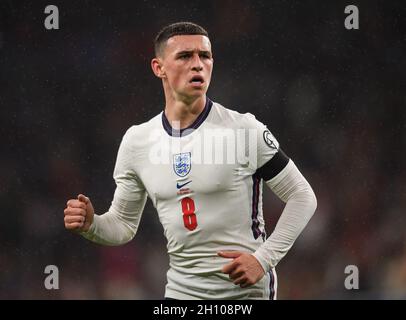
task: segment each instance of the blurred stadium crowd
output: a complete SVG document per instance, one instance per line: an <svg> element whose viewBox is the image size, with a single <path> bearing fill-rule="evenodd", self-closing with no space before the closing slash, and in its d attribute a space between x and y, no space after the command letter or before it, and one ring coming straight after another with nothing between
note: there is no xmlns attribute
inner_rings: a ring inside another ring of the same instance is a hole
<svg viewBox="0 0 406 320"><path fill-rule="evenodd" d="M147 121L165 107L161 84L152 74L149 63L153 55L152 40L159 29L166 24L183 20L195 21L207 29L211 37L215 62L209 98L239 112L250 112L267 125L310 182L318 198L318 210L292 249L277 267L279 282L278 299L406 299L406 150L406 37L406 5L401 1L359 1L360 30L344 29L345 3L314 1L310 4L298 1L123 1L118 3L103 1L53 2L60 10L60 30L48 31L43 26L45 2L1 1L0 6L0 213L0 299L162 299L164 291L168 262L165 239L154 208L148 201L136 238L127 245L113 248L95 245L63 228L63 210L67 200L82 192L91 198L99 215L108 210L115 187L112 176L117 150L123 134L132 125ZM264 204L268 235L274 226L283 207L281 202L265 187ZM360 277L360 290L346 290L344 286L346 265L357 265ZM45 290L45 265L59 266L60 290Z"/></svg>

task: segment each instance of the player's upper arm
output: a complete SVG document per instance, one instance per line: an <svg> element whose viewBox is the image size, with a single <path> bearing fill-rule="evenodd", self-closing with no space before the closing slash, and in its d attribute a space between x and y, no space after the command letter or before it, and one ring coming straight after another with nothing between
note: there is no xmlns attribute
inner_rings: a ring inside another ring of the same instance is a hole
<svg viewBox="0 0 406 320"><path fill-rule="evenodd" d="M244 114L246 126L250 130L249 137L248 149L247 151L249 156L250 166L255 170L257 175L267 181L274 177L285 168L289 161L288 156L281 150L279 142L267 127L266 125L259 121L251 113Z"/></svg>
<svg viewBox="0 0 406 320"><path fill-rule="evenodd" d="M146 192L143 184L136 172L135 167L137 153L135 144L136 138L136 126L132 126L123 137L118 152L113 175L116 185L116 193L118 197L129 201L133 201L140 198L140 194L144 194Z"/></svg>

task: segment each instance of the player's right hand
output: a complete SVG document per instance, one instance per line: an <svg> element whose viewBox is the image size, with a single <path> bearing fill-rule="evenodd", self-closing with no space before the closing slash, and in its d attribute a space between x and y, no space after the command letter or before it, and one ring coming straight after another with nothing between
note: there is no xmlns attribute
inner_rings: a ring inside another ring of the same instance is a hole
<svg viewBox="0 0 406 320"><path fill-rule="evenodd" d="M67 206L64 211L64 221L66 229L75 231L82 232L88 231L93 221L94 213L94 209L90 199L82 194L79 194L77 199L71 199L67 201Z"/></svg>

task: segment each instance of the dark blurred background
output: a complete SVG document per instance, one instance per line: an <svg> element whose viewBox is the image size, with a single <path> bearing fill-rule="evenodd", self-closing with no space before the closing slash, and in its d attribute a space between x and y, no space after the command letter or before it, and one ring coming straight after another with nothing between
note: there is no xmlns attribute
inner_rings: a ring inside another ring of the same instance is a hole
<svg viewBox="0 0 406 320"><path fill-rule="evenodd" d="M128 245L113 248L96 245L64 229L63 210L68 199L84 193L91 198L99 215L108 209L115 187L112 174L119 143L128 126L144 122L159 113L165 107L162 86L150 69L155 34L166 24L183 20L193 21L208 29L212 41L215 63L209 97L231 109L253 113L268 126L312 185L318 198L318 208L309 225L277 268L279 279L278 299L406 299L406 151L406 17L406 3L402 1L71 1L22 1L0 0L0 11L0 299L162 299L164 291L168 262L165 239L155 211L150 202L145 209L138 234ZM272 231L283 207L280 200L264 187L264 205L268 234ZM346 30L344 8L350 4L358 5L360 15L360 30ZM59 290L46 290L44 285L46 265L58 265L60 277ZM57 5L60 15L59 30L46 30L44 8L50 4ZM359 266L360 290L345 290L346 265Z"/></svg>

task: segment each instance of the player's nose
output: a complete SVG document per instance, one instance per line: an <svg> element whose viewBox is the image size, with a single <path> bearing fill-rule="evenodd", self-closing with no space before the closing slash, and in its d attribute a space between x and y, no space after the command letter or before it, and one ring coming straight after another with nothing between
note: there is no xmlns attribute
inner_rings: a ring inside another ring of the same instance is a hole
<svg viewBox="0 0 406 320"><path fill-rule="evenodd" d="M203 64L199 55L198 54L194 54L193 56L192 65L192 70L195 71L199 71L203 70Z"/></svg>

